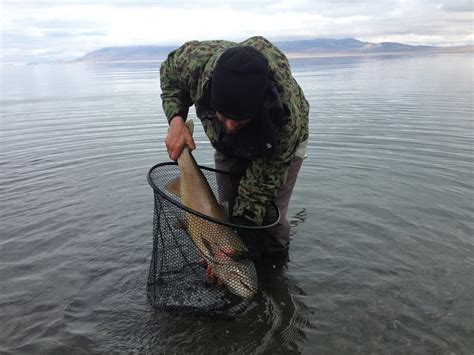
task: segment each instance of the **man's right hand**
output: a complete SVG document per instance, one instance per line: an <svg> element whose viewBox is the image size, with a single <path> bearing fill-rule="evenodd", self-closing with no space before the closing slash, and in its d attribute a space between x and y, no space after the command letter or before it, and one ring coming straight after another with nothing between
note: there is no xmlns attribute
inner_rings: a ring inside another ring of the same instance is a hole
<svg viewBox="0 0 474 355"><path fill-rule="evenodd" d="M181 153L186 145L190 150L194 150L196 146L190 131L186 125L185 125L183 117L179 116L175 116L171 121L169 127L167 137L165 142L170 159L175 161L180 157Z"/></svg>

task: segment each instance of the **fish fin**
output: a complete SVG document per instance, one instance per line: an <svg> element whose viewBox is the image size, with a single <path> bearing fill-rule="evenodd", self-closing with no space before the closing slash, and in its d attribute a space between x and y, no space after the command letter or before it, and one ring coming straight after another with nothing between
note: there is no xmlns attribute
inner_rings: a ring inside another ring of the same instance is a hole
<svg viewBox="0 0 474 355"><path fill-rule="evenodd" d="M201 239L210 256L215 257L215 254L212 248L210 241L209 241L201 236Z"/></svg>
<svg viewBox="0 0 474 355"><path fill-rule="evenodd" d="M244 260L250 258L251 256L250 252L247 250L235 250L231 253L226 253L221 249L222 253L223 252L234 261L236 261L236 262Z"/></svg>
<svg viewBox="0 0 474 355"><path fill-rule="evenodd" d="M187 119L189 120L186 120L185 124L190 131L191 135L193 135L194 131L194 123L192 119Z"/></svg>
<svg viewBox="0 0 474 355"><path fill-rule="evenodd" d="M179 229L183 231L188 232L188 223L184 220L180 218L178 218L175 224L175 228Z"/></svg>
<svg viewBox="0 0 474 355"><path fill-rule="evenodd" d="M181 179L180 177L176 177L178 178L172 180L167 183L165 187L167 191L175 195L176 197L181 198Z"/></svg>

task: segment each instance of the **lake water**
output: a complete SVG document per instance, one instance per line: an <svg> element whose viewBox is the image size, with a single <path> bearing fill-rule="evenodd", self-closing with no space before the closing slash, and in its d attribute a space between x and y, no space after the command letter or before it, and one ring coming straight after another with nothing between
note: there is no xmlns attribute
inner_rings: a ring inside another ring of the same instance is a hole
<svg viewBox="0 0 474 355"><path fill-rule="evenodd" d="M268 273L261 281L261 291L245 314L231 321L184 317L153 310L146 300L146 283L152 248L153 193L145 178L150 166L168 160L163 140L167 130L159 96L159 63L2 66L0 178L1 205L0 266L0 352L15 353L117 352L196 353L443 353L466 354L474 352L474 124L474 55L468 53L407 56L307 59L292 60L292 68L311 105L309 149L288 211L293 228L290 261L285 269ZM213 167L212 149L198 124L195 156L200 164Z"/></svg>

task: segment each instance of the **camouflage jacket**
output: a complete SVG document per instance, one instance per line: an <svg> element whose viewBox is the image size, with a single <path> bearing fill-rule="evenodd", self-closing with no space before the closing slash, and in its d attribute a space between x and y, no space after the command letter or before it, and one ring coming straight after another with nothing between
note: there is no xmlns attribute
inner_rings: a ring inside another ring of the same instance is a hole
<svg viewBox="0 0 474 355"><path fill-rule="evenodd" d="M279 129L280 143L271 157L263 156L252 160L239 184L238 195L232 216L245 216L258 224L262 223L267 204L276 197L279 187L285 183L288 171L298 146L308 138L308 121L309 105L301 89L291 74L290 67L287 59L282 52L263 37L253 37L239 43L220 40L208 41L189 41L169 54L168 58L162 64L160 69L161 95L163 108L168 120L179 115L186 119L189 107L193 105L197 105L204 94L213 72L216 62L225 49L235 46L252 46L262 53L268 61L271 75L279 93L285 111L289 118ZM197 113L201 120L205 131L212 144L216 146L217 134L215 128L215 113ZM214 120L202 119L205 114L214 116Z"/></svg>

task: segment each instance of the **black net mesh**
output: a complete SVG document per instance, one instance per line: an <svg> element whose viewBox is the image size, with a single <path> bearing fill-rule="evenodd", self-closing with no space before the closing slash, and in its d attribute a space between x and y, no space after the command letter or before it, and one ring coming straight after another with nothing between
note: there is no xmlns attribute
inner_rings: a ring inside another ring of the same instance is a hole
<svg viewBox="0 0 474 355"><path fill-rule="evenodd" d="M170 183L180 176L177 163L162 163L153 167L148 174L148 180L154 191L153 250L147 285L147 295L150 302L156 308L175 311L182 313L214 314L231 316L244 310L259 288L253 257L238 235L249 230L260 230L269 228L278 222L279 212L274 203L268 207L264 225L259 227L238 226L200 213L183 206L181 198L168 191ZM230 186L236 186L236 178L227 173L204 167L200 168L222 210L229 195ZM208 274L209 269L218 280L210 278Z"/></svg>

